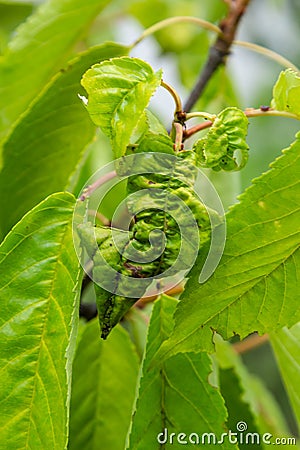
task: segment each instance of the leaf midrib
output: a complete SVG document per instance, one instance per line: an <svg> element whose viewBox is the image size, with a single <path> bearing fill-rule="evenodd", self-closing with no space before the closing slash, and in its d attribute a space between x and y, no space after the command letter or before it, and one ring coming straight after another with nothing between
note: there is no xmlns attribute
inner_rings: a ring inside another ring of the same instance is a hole
<svg viewBox="0 0 300 450"><path fill-rule="evenodd" d="M208 325L209 322L213 320L217 317L228 308L230 307L240 300L243 295L245 295L251 291L261 280L266 278L272 274L274 272L291 257L295 255L293 254L298 250L298 246L292 253L288 255L286 259L273 269L270 273L258 278L256 283L253 284L249 289L245 291L236 298L231 302L225 306L220 310L216 313L215 313L204 321L198 328L192 330L189 334L185 335L182 339L178 340L174 346L172 348L168 349L166 353L165 354L165 358L168 353L172 353L172 349L179 346L180 345L187 340L191 338L191 336L192 336L199 331L199 328L203 328ZM230 289L232 288L227 288Z"/></svg>
<svg viewBox="0 0 300 450"><path fill-rule="evenodd" d="M43 343L51 355L47 346L45 337L46 333L46 326L48 322L49 318L49 314L51 299L54 300L53 292L59 269L58 268L61 255L63 251L64 245L65 236L67 233L69 227L67 221L66 223L65 230L62 235L60 246L60 252L57 254L55 267L53 270L53 274L54 274L51 285L48 298L49 298L47 309L45 313L39 347L39 351L36 363L36 369L34 377L34 383L32 391L30 407L29 409L30 413L28 418L29 422L27 431L27 435L26 448L30 448L29 441L31 433L31 429L33 425L34 421L32 416L33 412L33 406L36 395L37 383L40 365ZM50 409L49 410L49 419L52 430L53 442L56 443L56 436L54 432L54 426ZM63 396L62 388L60 383L58 383L61 395ZM57 377L57 372L54 364L55 373ZM46 394L46 400L48 397Z"/></svg>

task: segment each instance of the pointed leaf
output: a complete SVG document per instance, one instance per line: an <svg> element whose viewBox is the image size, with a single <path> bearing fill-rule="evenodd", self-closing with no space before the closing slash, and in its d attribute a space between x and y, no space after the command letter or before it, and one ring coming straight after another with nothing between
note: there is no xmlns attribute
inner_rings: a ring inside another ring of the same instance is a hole
<svg viewBox="0 0 300 450"><path fill-rule="evenodd" d="M300 323L296 323L293 327L289 329L285 327L283 329L271 334L270 339L282 376L286 386L287 391L299 425L300 423L300 388L299 384L300 362Z"/></svg>
<svg viewBox="0 0 300 450"><path fill-rule="evenodd" d="M238 333L242 338L257 330L261 334L292 325L300 319L300 309L298 292L299 288L298 284L300 265L299 249L300 237L299 225L300 221L300 183L299 179L300 165L300 134L296 140L272 166L270 170L254 181L253 185L240 197L240 203L234 206L227 216L227 240L223 256L219 265L212 277L204 285L199 285L200 262L194 266L176 313L174 331L170 339L165 345L160 354L174 354L181 351L202 350L213 351L212 329L217 331L226 339Z"/></svg>
<svg viewBox="0 0 300 450"><path fill-rule="evenodd" d="M4 56L0 62L0 141L9 131L11 126L17 119L20 114L24 112L30 103L49 80L63 62L66 54L80 37L87 26L106 5L110 0L91 0L87 3L77 0L49 0L42 4L30 18L19 27Z"/></svg>
<svg viewBox="0 0 300 450"><path fill-rule="evenodd" d="M106 450L124 450L125 441L130 423L136 387L139 366L136 352L126 331L119 326L114 329L106 342L100 341L98 320L96 319L86 325L79 344L74 362L70 425L70 435L69 450L97 450L101 447Z"/></svg>
<svg viewBox="0 0 300 450"><path fill-rule="evenodd" d="M83 53L69 63L68 67L53 78L51 82L18 123L4 145L3 164L0 180L0 209L6 212L1 219L1 227L4 235L23 214L48 195L68 187L70 176L74 171L87 144L93 139L95 128L77 95L85 93L80 84L81 76L93 62L128 53L128 48L114 43L106 43Z"/></svg>
<svg viewBox="0 0 300 450"><path fill-rule="evenodd" d="M82 79L82 83L88 94L88 101L87 108L93 121L96 125L100 126L104 133L111 138L114 153L116 158L125 154L130 137L151 97L161 82L161 71L154 73L152 68L145 62L136 58L123 57L117 58L94 65L91 69L86 72Z"/></svg>
<svg viewBox="0 0 300 450"><path fill-rule="evenodd" d="M65 448L67 440L68 408L74 342L76 338L76 326L78 314L78 293L76 287L78 272L78 262L73 245L71 222L75 200L73 196L64 193L51 196L41 203L23 218L5 239L0 248L0 260L1 282L0 290L1 312L0 318L1 372L0 398L1 404L0 433L1 441L7 449L35 448L60 450Z"/></svg>
<svg viewBox="0 0 300 450"><path fill-rule="evenodd" d="M218 390L209 383L208 378L212 371L210 358L206 353L199 354L189 353L177 355L167 360L159 367L152 367L152 359L160 345L168 336L172 328L172 318L176 305L176 300L163 295L155 304L151 318L147 342L146 354L143 364L143 373L140 385L139 394L130 437L129 449L133 450L169 448L170 439L173 443L175 449L178 439L189 443L207 443L209 439L216 442L224 431L224 423L226 419L226 412L222 398ZM218 446L223 449L237 448L233 445L225 442ZM170 435L175 432L175 437ZM181 432L186 434L180 436ZM208 433L213 433L209 437Z"/></svg>
<svg viewBox="0 0 300 450"><path fill-rule="evenodd" d="M300 79L299 75L291 69L287 69L281 73L273 89L273 98L271 104L272 107L280 111L286 111L294 114L300 117Z"/></svg>

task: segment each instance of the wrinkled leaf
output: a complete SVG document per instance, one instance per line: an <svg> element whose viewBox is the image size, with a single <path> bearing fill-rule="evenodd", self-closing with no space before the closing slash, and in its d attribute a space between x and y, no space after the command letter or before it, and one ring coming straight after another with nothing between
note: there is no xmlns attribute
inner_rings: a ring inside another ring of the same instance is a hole
<svg viewBox="0 0 300 450"><path fill-rule="evenodd" d="M227 216L227 241L222 259L214 274L205 284L199 285L198 279L201 268L201 255L193 269L175 316L175 326L173 334L159 354L174 354L180 351L204 350L213 351L212 330L216 330L226 339L238 333L242 338L255 331L261 334L279 329L285 326L291 326L300 320L300 309L298 291L300 234L299 230L300 216L300 183L299 179L300 163L300 134L297 139L272 165L270 170L254 181L253 185L240 197L240 203L234 206Z"/></svg>
<svg viewBox="0 0 300 450"><path fill-rule="evenodd" d="M275 355L279 365L279 368L286 386L287 391L299 425L300 423L300 388L299 384L300 362L300 323L296 323L293 327L289 329L285 327L283 329L271 334L270 339Z"/></svg>
<svg viewBox="0 0 300 450"><path fill-rule="evenodd" d="M92 227L89 223L81 225L77 228L82 247L87 253L93 263L92 277L95 284L96 301L101 334L102 339L106 339L113 327L115 327L129 309L138 299L129 297L135 293L131 285L130 272L122 263L122 256L118 249L124 250L128 242L129 235L126 231L105 227ZM115 295L116 290L121 287L127 292L128 298L121 295ZM127 275L126 279L121 280L115 275L119 273ZM113 274L110 270L114 270Z"/></svg>
<svg viewBox="0 0 300 450"><path fill-rule="evenodd" d="M106 5L109 0L91 0L87 3L77 0L48 0L38 8L32 16L18 28L14 37L9 44L8 48L0 63L0 141L9 131L11 126L17 119L20 114L25 111L29 104L64 62L66 55L72 48L76 41L80 38L86 27Z"/></svg>
<svg viewBox="0 0 300 450"><path fill-rule="evenodd" d="M108 340L104 342L99 339L99 327L97 318L85 325L77 350L74 362L70 420L70 433L69 450L97 450L101 448L108 450L123 450L127 433L129 428L134 400L139 366L137 355L126 331L118 326L112 332Z"/></svg>
<svg viewBox="0 0 300 450"><path fill-rule="evenodd" d="M218 171L222 169L226 171L239 170L246 164L248 157L248 146L245 140L248 128L248 120L243 111L233 107L229 107L219 113L205 136L196 142L193 148L197 155L197 162L199 166L209 168ZM237 151L240 161L236 160L236 153Z"/></svg>
<svg viewBox="0 0 300 450"><path fill-rule="evenodd" d="M136 58L123 57L117 58L94 65L91 69L86 72L82 79L82 83L88 94L88 101L87 108L93 121L96 125L100 126L104 133L111 138L114 153L116 158L124 155L131 135L145 109L149 102L152 95L160 84L161 78L161 71L154 73L152 68L148 64L141 60Z"/></svg>
<svg viewBox="0 0 300 450"><path fill-rule="evenodd" d="M145 449L160 449L165 442L166 447L171 449L170 438L171 433L176 433L176 438L173 437L173 444L175 449L179 432L186 434L178 438L189 443L189 434L193 432L192 443L196 443L196 433L202 443L202 433L214 433L218 439L224 431L224 423L226 419L226 410L221 396L218 390L209 383L208 378L212 370L210 357L204 353L200 354L188 353L177 355L165 361L158 367L152 367L153 357L161 344L171 332L173 324L172 317L177 303L175 299L163 295L154 305L148 333L146 352L143 364L143 369L138 398L130 436L128 449L132 450ZM219 445L220 448L237 448L227 442ZM207 444L209 437L204 434L203 441Z"/></svg>
<svg viewBox="0 0 300 450"><path fill-rule="evenodd" d="M71 222L75 198L69 194L54 194L42 202L22 219L5 239L0 248L0 259L1 281L0 290L1 312L0 320L1 372L0 400L1 404L0 431L1 442L5 444L6 449L37 448L62 450L65 446L67 441L68 410L74 342L76 337L78 310L78 293L76 287L78 272L78 262L73 245Z"/></svg>
<svg viewBox="0 0 300 450"><path fill-rule="evenodd" d="M281 73L273 89L273 98L271 104L272 108L276 109L280 111L286 111L294 114L300 117L300 75L291 69L287 69Z"/></svg>
<svg viewBox="0 0 300 450"><path fill-rule="evenodd" d="M193 152L180 152L181 158L171 157L167 158L168 154L148 153L147 159L140 154L128 156L125 163L123 158L118 169L125 172L137 167L142 174L144 165L149 175L130 176L128 183L128 194L143 194L138 196L128 195L126 206L130 216L134 218L129 227L129 233L123 230L111 229L107 227L93 227L88 223L82 223L77 227L83 245L93 263L93 280L96 284L97 304L101 329L101 337L105 339L111 330L138 299L148 294L147 289L151 289L152 296L158 283L167 284L169 276L175 276L180 272L182 278L197 258L199 247L199 234L201 234L201 245L210 238L211 227L209 214L202 202L196 197L192 188L197 174L192 158ZM165 171L168 176L161 175Z"/></svg>
<svg viewBox="0 0 300 450"><path fill-rule="evenodd" d="M54 77L48 87L37 99L20 121L4 145L3 158L3 167L0 179L0 209L6 213L1 216L2 233L5 234L23 214L49 194L68 188L70 176L74 171L82 156L83 151L87 144L93 139L95 128L90 119L78 96L79 92L83 95L84 91L80 84L80 80L83 73L94 62L127 53L128 48L114 43L107 43L86 51L70 62L66 69Z"/></svg>

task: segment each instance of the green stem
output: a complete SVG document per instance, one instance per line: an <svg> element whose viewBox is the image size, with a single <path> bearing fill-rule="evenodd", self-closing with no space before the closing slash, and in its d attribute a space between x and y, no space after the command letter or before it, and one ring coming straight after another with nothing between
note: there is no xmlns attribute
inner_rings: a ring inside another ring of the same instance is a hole
<svg viewBox="0 0 300 450"><path fill-rule="evenodd" d="M167 90L172 96L175 102L176 108L175 114L178 112L182 112L182 102L178 94L174 88L170 85L162 80L161 81L161 86Z"/></svg>
<svg viewBox="0 0 300 450"><path fill-rule="evenodd" d="M112 171L104 175L86 188L83 192L79 198L79 200L84 201L95 191L101 186L112 179L116 177L117 175L116 171Z"/></svg>
<svg viewBox="0 0 300 450"><path fill-rule="evenodd" d="M260 109L251 108L247 108L244 112L248 118L273 116L291 118L296 120L300 120L300 117L295 114L286 111L282 111L274 110L270 108L269 110L265 111L259 108ZM183 141L189 138L193 135L205 129L210 127L214 122L210 120L199 124L198 124L184 131L183 136ZM195 112L191 114L196 114ZM200 113L202 118L202 113Z"/></svg>
<svg viewBox="0 0 300 450"><path fill-rule="evenodd" d="M173 122L173 127L175 136L174 143L174 149L176 153L177 153L182 150L183 134L183 125L177 122Z"/></svg>
<svg viewBox="0 0 300 450"><path fill-rule="evenodd" d="M146 29L137 40L134 41L131 47L132 48L139 44L142 40L156 32L164 28L177 23L193 23L203 28L218 34L222 33L221 29L217 26L205 20L190 16L175 16L177 17L172 17L161 21Z"/></svg>
<svg viewBox="0 0 300 450"><path fill-rule="evenodd" d="M290 61L279 54L265 47L253 43L241 41L236 40L238 41L233 41L233 44L239 46L246 48L255 52L263 55L266 57L275 61L280 65L284 66L284 67L293 69L294 71L299 73L299 69L291 62Z"/></svg>
<svg viewBox="0 0 300 450"><path fill-rule="evenodd" d="M89 209L88 211L88 215L94 217L96 217L101 223L103 225L108 227L111 226L111 221L105 216L101 213L95 210Z"/></svg>
<svg viewBox="0 0 300 450"><path fill-rule="evenodd" d="M186 113L186 120L188 120L192 118L201 117L207 120L209 120L213 122L215 120L216 116L215 114L211 114L207 112L193 112L189 113Z"/></svg>
<svg viewBox="0 0 300 450"><path fill-rule="evenodd" d="M222 30L217 26L205 20L191 16L175 16L158 22L145 30L138 39L134 41L130 48L132 48L139 44L142 40L160 30L167 27L177 23L193 23L203 28L216 33L219 35L222 35ZM246 48L255 52L263 55L266 57L275 61L279 64L287 68L290 68L299 73L300 71L293 63L286 58L282 56L276 52L265 47L249 42L236 40L232 42L235 45Z"/></svg>
<svg viewBox="0 0 300 450"><path fill-rule="evenodd" d="M300 118L298 115L291 113L287 111L281 111L270 109L266 111L264 111L261 109L247 108L244 112L245 114L248 118L264 116L274 116L290 118L298 120L300 120Z"/></svg>

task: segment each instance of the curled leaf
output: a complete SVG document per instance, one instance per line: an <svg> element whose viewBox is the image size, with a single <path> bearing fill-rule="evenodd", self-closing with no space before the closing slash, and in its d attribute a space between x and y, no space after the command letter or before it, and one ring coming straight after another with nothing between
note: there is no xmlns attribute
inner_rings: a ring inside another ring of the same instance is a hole
<svg viewBox="0 0 300 450"><path fill-rule="evenodd" d="M104 278L110 275L106 269L106 264L109 264L111 268L117 274L131 275L131 273L122 262L122 256L119 252L117 246L125 247L128 242L128 233L107 227L93 227L88 223L83 225L78 225L78 233L80 237L82 246L85 250L93 263L93 272L92 276L94 283L98 314L102 338L106 339L111 330L122 318L125 314L136 301L137 299L127 298L112 293L102 288L99 283L104 283L111 284L113 289L113 280ZM128 277L128 284L131 279ZM114 282L118 283L117 278Z"/></svg>
<svg viewBox="0 0 300 450"><path fill-rule="evenodd" d="M123 57L117 57L106 61L96 64L84 74L81 82L88 94L88 98L87 109L94 123L99 126L105 134L111 138L114 154L119 157L124 155L131 136L149 102L152 95L160 84L162 75L161 70L155 73L150 65L143 61L137 58Z"/></svg>
<svg viewBox="0 0 300 450"><path fill-rule="evenodd" d="M300 117L300 79L299 74L291 69L286 70L281 72L277 81L273 89L273 98L271 104L272 108L276 109L280 111L286 111L294 114Z"/></svg>
<svg viewBox="0 0 300 450"><path fill-rule="evenodd" d="M197 164L201 167L210 168L216 171L225 170L225 171L240 170L246 163L248 159L248 146L245 140L247 134L248 124L248 120L243 111L234 107L229 107L222 111L216 118L213 124L205 136L196 142L193 149L197 157ZM236 157L238 155L238 161Z"/></svg>
<svg viewBox="0 0 300 450"><path fill-rule="evenodd" d="M145 165L145 172L140 175L131 175L128 180L127 189L128 196L126 206L131 218L128 231L106 227L94 227L87 223L79 225L78 230L82 244L93 264L92 278L95 283L98 312L102 338L106 338L111 330L140 297L156 295L160 292L160 287L168 287L171 282L178 283L177 274L183 272L183 278L194 262L199 250L199 238L202 245L210 239L211 225L209 212L194 192L193 186L197 176L197 169L194 164L195 153L191 151L181 152L180 157L172 159L172 170L164 174L161 167L149 173L150 158L142 158ZM159 162L158 153L153 152L152 166ZM138 155L134 155L131 164L137 164ZM124 164L119 170L127 170Z"/></svg>

